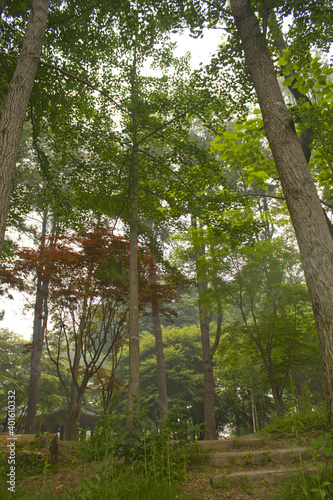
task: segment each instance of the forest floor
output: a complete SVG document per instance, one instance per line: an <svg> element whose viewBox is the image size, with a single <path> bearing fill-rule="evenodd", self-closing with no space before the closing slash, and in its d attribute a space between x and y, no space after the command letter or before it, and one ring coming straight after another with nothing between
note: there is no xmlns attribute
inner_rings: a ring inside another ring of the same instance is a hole
<svg viewBox="0 0 333 500"><path fill-rule="evenodd" d="M285 479L271 485L265 480L261 480L258 485L251 480L251 472L259 472L263 469L276 469L273 459L271 464L251 464L251 455L261 451L265 453L274 450L287 450L291 452L297 447L297 441L294 436L287 436L277 433L273 435L267 434L253 435L219 441L214 447L217 452L225 449L227 455L233 456L233 451L245 459L242 464L232 458L232 465L213 466L209 464L196 466L189 472L186 483L182 486L182 491L203 500L222 500L226 499L239 500L267 500L277 496ZM242 471L246 474L250 474L248 478L228 480L228 474ZM290 461L286 460L283 466L279 465L278 468L293 472L295 468L295 460ZM304 436L299 446L309 443L315 435L311 432ZM212 484L212 478L222 477L221 484ZM211 450L209 462L214 458L214 451ZM205 449L209 448L209 443L205 442Z"/></svg>
<svg viewBox="0 0 333 500"><path fill-rule="evenodd" d="M56 466L45 465L45 461L41 460L43 453L43 442L38 450L33 444L33 436L27 438L24 452L18 445L17 449L19 460L16 470L17 474L17 498L28 499L48 498L75 498L77 489L84 479L94 476L98 470L100 464L85 461L85 457L79 454L80 443L59 442L59 454ZM264 480L255 485L250 480L240 481L236 480L232 481L222 480L222 484L214 485L211 480L216 476L227 477L229 473L242 470L251 471L260 470L263 466L250 463L248 458L245 467L234 459L232 466L213 466L211 462L215 452L221 455L221 449L203 453L203 457L200 464L200 457L196 464L189 465L186 481L179 485L181 493L197 500L215 500L219 499L248 500L267 500L277 495L281 489L281 484L269 484ZM277 435L261 435L261 441L250 438L248 442L242 438L230 440L227 449L246 457L254 456L256 451L263 450L286 449L291 450L297 445L295 437L276 434ZM0 434L0 453L4 456L8 436ZM318 437L313 433L302 437L302 446L309 443L312 437ZM289 470L295 469L295 461L283 464L283 468ZM8 466L2 461L2 472ZM274 463L268 466L274 468ZM0 495L0 500L6 498Z"/></svg>

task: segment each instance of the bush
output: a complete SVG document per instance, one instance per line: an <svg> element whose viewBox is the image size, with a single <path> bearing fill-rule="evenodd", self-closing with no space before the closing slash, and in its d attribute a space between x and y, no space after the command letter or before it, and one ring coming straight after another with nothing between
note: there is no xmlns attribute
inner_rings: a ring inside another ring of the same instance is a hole
<svg viewBox="0 0 333 500"><path fill-rule="evenodd" d="M115 463L121 459L125 459L126 463L131 465L136 474L152 477L162 480L167 479L170 485L174 480L181 480L185 478L187 464L193 460L197 460L200 453L196 440L192 439L199 430L189 425L179 412L176 416L171 411L163 428L157 428L156 423L151 423L142 416L133 418L133 428L130 432L119 424L120 419L119 415L104 415L95 430L93 438L82 444L82 454L88 460L99 460L103 458Z"/></svg>
<svg viewBox="0 0 333 500"><path fill-rule="evenodd" d="M321 431L323 432L329 429L329 425L326 407L322 406L315 409L305 410L299 413L292 413L280 418L276 417L272 423L264 427L261 432L266 433L281 433L285 435L294 434L296 428L299 435L309 432L316 431Z"/></svg>

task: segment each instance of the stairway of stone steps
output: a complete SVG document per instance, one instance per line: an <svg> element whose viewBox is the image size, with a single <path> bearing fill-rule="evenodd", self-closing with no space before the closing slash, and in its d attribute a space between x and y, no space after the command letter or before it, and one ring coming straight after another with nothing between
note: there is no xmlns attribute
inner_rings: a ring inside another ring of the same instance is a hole
<svg viewBox="0 0 333 500"><path fill-rule="evenodd" d="M270 484L282 481L288 476L295 472L301 472L301 460L305 462L311 462L312 456L312 446L298 445L295 440L279 439L274 439L262 436L251 435L238 438L224 439L216 441L201 441L200 445L202 449L208 452L208 465L211 465L217 471L212 475L211 484L214 486L224 485L228 483L243 482L256 484L261 483L265 483ZM309 470L317 468L309 467Z"/></svg>

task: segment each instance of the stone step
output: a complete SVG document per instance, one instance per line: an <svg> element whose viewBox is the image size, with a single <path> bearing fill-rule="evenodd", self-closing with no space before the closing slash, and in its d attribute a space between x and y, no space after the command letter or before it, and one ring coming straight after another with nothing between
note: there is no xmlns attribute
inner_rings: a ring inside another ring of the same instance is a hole
<svg viewBox="0 0 333 500"><path fill-rule="evenodd" d="M300 456L304 460L311 460L312 456L310 449L304 447L300 448L295 448L291 449L279 449L265 450L243 451L219 452L215 451L208 457L208 464L217 467L247 467L272 464L272 465L289 464L299 462Z"/></svg>
<svg viewBox="0 0 333 500"><path fill-rule="evenodd" d="M210 483L215 487L219 487L228 486L232 484L258 484L260 483L273 484L278 482L284 480L291 475L297 473L301 474L302 470L299 466L298 468L257 470L253 471L244 471L215 476L211 478ZM306 470L311 473L315 473L316 468L310 468Z"/></svg>
<svg viewBox="0 0 333 500"><path fill-rule="evenodd" d="M261 436L259 437L252 435L248 436L244 436L237 438L230 438L215 440L206 440L198 441L198 443L202 449L206 450L217 451L229 451L236 450L249 449L261 447L265 447L267 440Z"/></svg>

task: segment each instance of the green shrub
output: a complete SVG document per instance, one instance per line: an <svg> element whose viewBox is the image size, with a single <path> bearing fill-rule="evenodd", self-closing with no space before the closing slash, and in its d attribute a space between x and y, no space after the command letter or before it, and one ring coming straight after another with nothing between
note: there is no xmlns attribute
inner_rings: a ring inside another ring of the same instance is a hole
<svg viewBox="0 0 333 500"><path fill-rule="evenodd" d="M266 433L281 433L285 435L294 434L295 428L297 428L297 432L301 435L307 432L316 431L324 431L329 429L328 417L326 407L322 406L315 409L310 409L297 413L292 413L281 418L276 417L272 423L264 427L261 432Z"/></svg>
<svg viewBox="0 0 333 500"><path fill-rule="evenodd" d="M198 429L189 425L178 412L176 416L170 411L166 424L161 428L157 428L156 423L151 423L142 416L133 418L133 428L130 432L123 426L119 425L120 417L112 415L104 415L95 430L93 438L82 444L82 456L87 460L99 460L103 458L114 464L121 459L125 459L126 463L131 465L136 474L142 474L146 477L154 477L162 480L166 478L170 484L176 480L181 480L185 478L187 464L193 460L198 461L200 453L199 448L195 440L188 437L194 436Z"/></svg>

